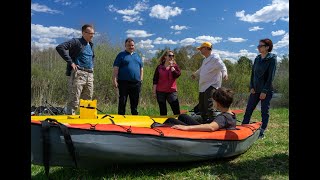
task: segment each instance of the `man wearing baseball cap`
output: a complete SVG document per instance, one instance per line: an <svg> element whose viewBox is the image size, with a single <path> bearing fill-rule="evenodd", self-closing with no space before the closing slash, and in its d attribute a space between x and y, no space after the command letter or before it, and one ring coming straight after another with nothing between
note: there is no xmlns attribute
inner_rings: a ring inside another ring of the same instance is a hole
<svg viewBox="0 0 320 180"><path fill-rule="evenodd" d="M192 74L192 78L194 79L199 76L199 109L202 121L202 123L209 121L217 115L217 110L214 108L212 96L216 89L220 88L222 83L222 79L227 80L228 78L227 69L220 57L217 53L212 52L212 44L209 42L204 42L197 48L205 58L202 62L202 64L200 68Z"/></svg>

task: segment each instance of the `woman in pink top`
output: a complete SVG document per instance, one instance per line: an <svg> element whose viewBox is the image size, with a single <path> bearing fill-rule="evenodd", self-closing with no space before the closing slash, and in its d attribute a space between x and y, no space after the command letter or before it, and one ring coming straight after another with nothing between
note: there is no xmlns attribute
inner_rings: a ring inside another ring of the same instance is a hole
<svg viewBox="0 0 320 180"><path fill-rule="evenodd" d="M180 107L178 99L177 90L177 86L176 82L177 78L181 75L181 72L179 67L174 59L174 55L173 51L169 50L166 50L162 55L159 60L159 64L156 69L154 74L153 81L153 96L157 98L157 101L159 105L160 111L160 115L167 115L167 108L166 104L167 100L170 105L174 115L176 115L180 114Z"/></svg>

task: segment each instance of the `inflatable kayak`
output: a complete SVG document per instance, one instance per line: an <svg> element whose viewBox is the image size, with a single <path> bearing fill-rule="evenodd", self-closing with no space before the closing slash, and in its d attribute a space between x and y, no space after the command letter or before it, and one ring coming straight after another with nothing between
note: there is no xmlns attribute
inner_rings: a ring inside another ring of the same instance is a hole
<svg viewBox="0 0 320 180"><path fill-rule="evenodd" d="M39 165L43 165L48 168L50 166L66 166L86 168L91 168L107 166L112 164L129 163L152 163L175 162L186 162L206 160L235 156L243 153L249 149L258 138L260 130L261 122L254 123L243 125L238 125L236 130L231 130L221 129L214 132L184 131L165 126L152 126L155 122L161 124L169 117L159 116L107 115L98 115L94 113L85 119L80 108L80 115L69 116L67 115L45 116L31 116L31 163Z"/></svg>

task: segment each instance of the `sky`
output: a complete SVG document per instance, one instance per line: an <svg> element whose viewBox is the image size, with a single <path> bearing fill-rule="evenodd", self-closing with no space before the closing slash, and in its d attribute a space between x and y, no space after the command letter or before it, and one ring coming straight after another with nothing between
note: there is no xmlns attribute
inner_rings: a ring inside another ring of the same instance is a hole
<svg viewBox="0 0 320 180"><path fill-rule="evenodd" d="M289 0L171 0L80 0L31 0L31 37L32 45L37 47L41 50L56 46L61 43L74 37L81 37L81 28L83 24L93 24L96 34L92 42L100 38L106 39L113 45L121 45L124 49L124 42L126 38L130 37L134 39L136 47L139 51L143 52L144 59L148 59L154 56L157 51L167 47L171 49L178 48L189 45L196 46L200 46L203 42L208 41L213 44L213 51L218 53L222 59L228 59L234 62L242 56L246 56L253 61L258 52L257 47L260 39L269 38L273 41L274 47L272 53L278 54L278 61L284 55L289 55Z"/></svg>

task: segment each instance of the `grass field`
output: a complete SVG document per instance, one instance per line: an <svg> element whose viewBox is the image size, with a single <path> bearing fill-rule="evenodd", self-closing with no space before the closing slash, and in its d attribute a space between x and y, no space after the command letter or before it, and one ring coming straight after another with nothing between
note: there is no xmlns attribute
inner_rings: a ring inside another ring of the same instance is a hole
<svg viewBox="0 0 320 180"><path fill-rule="evenodd" d="M268 128L265 133L265 138L257 140L250 149L244 153L236 157L226 159L202 162L190 163L151 164L131 165L116 165L93 170L79 169L60 167L50 167L50 179L106 179L129 180L134 179L138 180L161 179L172 179L197 180L201 179L216 180L243 179L250 179L254 180L261 179L280 180L285 179L289 179L289 110L285 108L279 109L270 109L270 118ZM47 179L43 168L45 167L31 164L31 179ZM145 108L139 110L140 114L150 115L155 113L153 109ZM251 121L261 121L260 111L255 110ZM237 119L242 120L243 114L238 114Z"/></svg>

